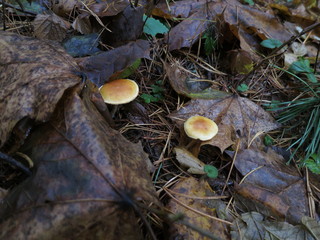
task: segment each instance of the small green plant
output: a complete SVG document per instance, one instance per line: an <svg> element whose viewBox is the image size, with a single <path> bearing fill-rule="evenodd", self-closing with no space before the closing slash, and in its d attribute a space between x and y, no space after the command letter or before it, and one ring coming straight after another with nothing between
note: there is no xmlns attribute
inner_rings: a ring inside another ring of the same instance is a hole
<svg viewBox="0 0 320 240"><path fill-rule="evenodd" d="M320 174L320 155L315 153L313 154L307 159L306 159L304 163L306 167L308 167L309 170L310 168L310 171L316 174Z"/></svg>
<svg viewBox="0 0 320 240"><path fill-rule="evenodd" d="M164 97L163 95L164 89L161 85L161 81L162 80L158 81L155 84L151 85L152 93L153 94L145 94L145 93L140 96L144 101L146 103L157 102L163 99Z"/></svg>
<svg viewBox="0 0 320 240"><path fill-rule="evenodd" d="M268 135L265 135L264 140L265 147L266 146L270 146L274 144L274 142L272 138Z"/></svg>
<svg viewBox="0 0 320 240"><path fill-rule="evenodd" d="M218 39L216 35L216 30L215 25L210 25L201 38L204 39L204 46L205 54L208 56L212 54L217 47L218 45Z"/></svg>
<svg viewBox="0 0 320 240"><path fill-rule="evenodd" d="M237 90L240 92L245 92L249 89L248 85L247 85L243 83L241 84L237 87Z"/></svg>
<svg viewBox="0 0 320 240"><path fill-rule="evenodd" d="M218 169L215 167L211 165L205 165L204 167L204 171L210 179L211 178L216 178L218 175Z"/></svg>
<svg viewBox="0 0 320 240"><path fill-rule="evenodd" d="M282 42L276 39L268 39L264 40L259 44L266 48L273 49L281 46L282 44Z"/></svg>
<svg viewBox="0 0 320 240"><path fill-rule="evenodd" d="M310 64L309 60L305 59L301 57L299 60L292 63L289 68L288 71L293 73L294 74L301 74L301 73L306 75L309 81L313 83L317 83L317 80L313 72L313 70L310 66Z"/></svg>

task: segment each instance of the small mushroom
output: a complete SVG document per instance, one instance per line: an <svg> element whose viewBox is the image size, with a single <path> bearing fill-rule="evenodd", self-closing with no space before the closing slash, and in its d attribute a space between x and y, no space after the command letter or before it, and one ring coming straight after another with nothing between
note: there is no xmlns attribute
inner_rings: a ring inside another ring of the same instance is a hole
<svg viewBox="0 0 320 240"><path fill-rule="evenodd" d="M105 103L113 105L118 105L128 103L132 101L138 96L139 92L139 88L136 82L132 80L128 79L119 79L112 81L105 84L101 87L99 89L100 93L103 98ZM116 106L112 109L111 116L113 117L117 109L117 106Z"/></svg>
<svg viewBox="0 0 320 240"><path fill-rule="evenodd" d="M210 119L205 117L196 115L189 118L184 124L184 130L187 136L193 139L195 139L188 144L187 149L189 149L196 156L198 155L201 143L201 141L206 141L212 139L218 132L218 127L216 123Z"/></svg>
<svg viewBox="0 0 320 240"><path fill-rule="evenodd" d="M112 81L105 84L101 87L99 89L100 93L102 96L105 102L109 104L116 105L128 103L132 101L137 97L139 92L139 88L137 84L133 80L127 79L119 79Z"/></svg>

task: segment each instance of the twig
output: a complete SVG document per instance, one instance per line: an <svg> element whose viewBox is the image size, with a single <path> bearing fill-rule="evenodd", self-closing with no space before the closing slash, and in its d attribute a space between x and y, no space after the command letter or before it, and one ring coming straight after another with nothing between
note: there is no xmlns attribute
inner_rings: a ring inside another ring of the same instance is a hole
<svg viewBox="0 0 320 240"><path fill-rule="evenodd" d="M33 175L32 174L32 172L26 167L21 163L10 156L4 153L0 152L0 159L5 161L11 165L16 167L20 169L22 171L29 176Z"/></svg>
<svg viewBox="0 0 320 240"><path fill-rule="evenodd" d="M282 44L282 45L277 48L276 48L266 57L259 62L254 68L251 72L246 75L239 81L238 80L238 85L239 85L249 78L250 75L255 71L267 60L277 55L276 53L285 46L296 40L298 38L304 34L320 26L320 22L317 22L305 28L304 30L297 34L293 36L288 40Z"/></svg>

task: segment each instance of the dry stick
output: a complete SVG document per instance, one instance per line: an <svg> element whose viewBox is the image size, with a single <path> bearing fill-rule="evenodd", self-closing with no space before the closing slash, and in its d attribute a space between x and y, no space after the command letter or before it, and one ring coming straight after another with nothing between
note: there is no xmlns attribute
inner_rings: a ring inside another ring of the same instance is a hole
<svg viewBox="0 0 320 240"><path fill-rule="evenodd" d="M242 78L238 83L238 85L239 85L249 78L250 75L255 71L267 60L279 54L276 54L277 52L285 46L289 44L304 34L320 26L320 22L317 22L307 27L302 31L296 35L292 36L290 39L285 42L280 46L279 47L274 49L267 57L263 59L255 66L253 70Z"/></svg>
<svg viewBox="0 0 320 240"><path fill-rule="evenodd" d="M32 173L28 168L18 161L16 160L12 157L4 153L0 152L0 159L10 164L10 165L14 166L18 168L22 171L29 176L33 175L32 174Z"/></svg>

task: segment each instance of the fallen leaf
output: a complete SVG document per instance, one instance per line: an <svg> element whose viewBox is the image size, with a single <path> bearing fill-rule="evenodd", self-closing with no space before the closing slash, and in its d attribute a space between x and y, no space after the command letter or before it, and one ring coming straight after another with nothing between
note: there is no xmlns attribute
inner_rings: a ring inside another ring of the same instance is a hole
<svg viewBox="0 0 320 240"><path fill-rule="evenodd" d="M262 108L247 98L243 98L235 95L221 99L209 100L196 99L191 101L177 111L169 115L170 118L176 122L179 127L191 116L198 115L206 117L216 122L219 128L222 124L226 126L233 126L234 129L232 133L237 138L241 139L240 149L246 148L253 139L259 144L260 138L254 137L260 133L270 131L279 127L280 125ZM230 128L222 127L221 128L218 133L226 136L230 135ZM235 140L229 138L229 142Z"/></svg>
<svg viewBox="0 0 320 240"><path fill-rule="evenodd" d="M62 43L63 46L70 55L74 57L82 57L96 54L102 50L98 49L99 40L99 36L96 32L92 34L82 35L78 36L74 36L66 40Z"/></svg>
<svg viewBox="0 0 320 240"><path fill-rule="evenodd" d="M221 123L220 125L219 123L219 129L217 135L213 138L207 141L201 143L201 146L206 145L211 145L219 148L222 154L229 146L230 146L234 144L235 142L231 139L234 139L233 133L234 135L234 130L232 126L230 125L225 125Z"/></svg>
<svg viewBox="0 0 320 240"><path fill-rule="evenodd" d="M36 18L33 22L34 30L34 34L37 38L42 39L61 41L65 38L67 31L70 27L70 24L58 16L53 13L51 14L38 14Z"/></svg>
<svg viewBox="0 0 320 240"><path fill-rule="evenodd" d="M169 19L178 18L187 18L197 11L207 1L203 0L199 0L197 1L191 0L185 0L178 3L173 4L171 3L168 8L168 4L166 2L162 2L158 3L152 11L152 15Z"/></svg>
<svg viewBox="0 0 320 240"><path fill-rule="evenodd" d="M274 15L264 11L259 10L251 6L244 5L235 0L230 0L228 1L223 1L205 3L201 2L197 4L193 3L197 6L193 9L192 5L188 2L183 9L184 13L187 18L171 29L168 35L167 39L169 46L169 51L186 47L191 47L199 38L207 28L210 21L217 21L218 18L228 24L230 29L236 37L240 40L240 44L243 49L247 51L251 50L258 50L260 41L270 38L277 39L283 42L287 41L293 35L287 31ZM157 14L162 12L162 15L166 17L178 17L179 12L169 12L168 7L160 4L161 9L154 11ZM183 1L171 3L169 8L174 8L174 6L179 6ZM251 37L256 34L255 38Z"/></svg>
<svg viewBox="0 0 320 240"><path fill-rule="evenodd" d="M135 62L137 58L149 58L149 45L148 41L144 40L136 40L138 41L128 43L128 44L100 54L82 59L82 60L79 64L90 80L94 83L99 87L106 83L111 75L115 72L122 70L131 65Z"/></svg>
<svg viewBox="0 0 320 240"><path fill-rule="evenodd" d="M57 1L52 1L51 4L52 4L51 7L52 11L57 15L62 17L66 17L70 16L73 10L76 6L78 2L78 0L61 0Z"/></svg>
<svg viewBox="0 0 320 240"><path fill-rule="evenodd" d="M157 199L147 168L148 156L144 153L141 145L131 143L118 132L110 128L106 122L89 99L93 87L89 85L82 91L82 99L78 96L79 88L72 88L60 102L49 123L41 125L32 133L28 142L21 150L30 156L35 165L35 173L28 179L9 193L0 206L0 239L69 239L70 237L80 239L90 239L94 236L99 239L142 239L141 233L135 213L141 216L144 212L135 205L135 201L144 201L145 204L156 203Z"/></svg>
<svg viewBox="0 0 320 240"><path fill-rule="evenodd" d="M1 53L0 60L0 107L1 111L0 120L1 124L0 133L0 148L7 140L10 133L18 121L26 117L36 120L38 122L44 122L49 120L58 102L68 88L72 87L80 83L81 79L77 74L76 64L72 58L67 54L61 46L53 42L40 41L36 39L22 36L7 32L0 32L0 49Z"/></svg>
<svg viewBox="0 0 320 240"><path fill-rule="evenodd" d="M249 53L248 52L241 49L237 49L239 50L232 50L228 52L227 53L227 65L226 65L230 70L232 74L247 74L251 72L253 68L253 60Z"/></svg>
<svg viewBox="0 0 320 240"><path fill-rule="evenodd" d="M88 34L92 33L92 26L90 21L89 16L84 16L78 15L74 21L73 21L72 25L73 29L74 29L82 34Z"/></svg>
<svg viewBox="0 0 320 240"><path fill-rule="evenodd" d="M107 26L110 31L104 31L101 37L104 42L109 45L113 47L117 47L126 44L131 41L135 41L141 36L143 29L144 22L143 20L144 8L140 7L134 8L129 6L124 9L121 13L111 18L108 22Z"/></svg>
<svg viewBox="0 0 320 240"><path fill-rule="evenodd" d="M194 81L191 79L193 76L181 67L180 67L178 62L175 62L171 64L167 63L164 63L164 68L168 77L170 84L175 91L179 94L194 99L212 99L225 97L230 95L229 93L217 90L210 88L206 81L202 85L202 81ZM225 74L220 72L216 72L219 74Z"/></svg>
<svg viewBox="0 0 320 240"><path fill-rule="evenodd" d="M236 187L236 191L246 200L242 199L251 210L256 209L257 205L261 212L267 212L275 217L285 219L290 223L299 223L302 217L309 214L307 192L305 182L294 167L286 164L282 156L269 148L266 152L256 149L247 149L239 151L234 165L243 176L254 170L257 170L247 175L242 187L242 184Z"/></svg>
<svg viewBox="0 0 320 240"><path fill-rule="evenodd" d="M126 9L130 4L131 3L127 0L116 0L118 1L110 0L106 0L106 1L95 3L89 5L89 9L95 14L100 17L113 16L114 16L120 13ZM90 15L87 11L83 11L89 15Z"/></svg>
<svg viewBox="0 0 320 240"><path fill-rule="evenodd" d="M205 164L202 162L190 152L187 150L183 148L179 147L175 147L174 150L175 155L176 153L176 160L184 167L188 168L187 172L191 173L192 174L205 174L204 169Z"/></svg>
<svg viewBox="0 0 320 240"><path fill-rule="evenodd" d="M210 232L218 239L230 239L227 228L227 221L224 220L218 221L217 215L218 211L217 206L221 200L213 199L207 199L205 197L214 196L214 194L207 183L203 181L198 181L193 178L187 178L177 183L170 191L170 193L175 199L170 200L167 206L173 213L184 213L184 219L194 226ZM183 239L210 239L197 232L177 222L170 226L171 237L177 239L183 237ZM213 216L215 219L204 216L190 209L194 209L210 216Z"/></svg>
<svg viewBox="0 0 320 240"><path fill-rule="evenodd" d="M241 218L237 219L231 227L231 231L232 239L240 239L271 240L278 239L285 240L289 240L293 239L300 240L314 240L312 233L305 229L303 225L294 226L286 222L270 221L264 218L264 216L259 213L255 212L249 212L241 215Z"/></svg>

